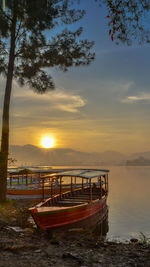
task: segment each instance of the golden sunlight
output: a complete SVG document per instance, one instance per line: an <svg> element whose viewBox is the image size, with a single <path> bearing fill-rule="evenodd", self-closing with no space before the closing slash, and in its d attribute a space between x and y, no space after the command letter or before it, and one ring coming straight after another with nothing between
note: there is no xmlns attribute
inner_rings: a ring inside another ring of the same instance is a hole
<svg viewBox="0 0 150 267"><path fill-rule="evenodd" d="M55 144L54 138L50 137L43 137L41 143L42 147L45 148L50 148L54 147L54 142Z"/></svg>

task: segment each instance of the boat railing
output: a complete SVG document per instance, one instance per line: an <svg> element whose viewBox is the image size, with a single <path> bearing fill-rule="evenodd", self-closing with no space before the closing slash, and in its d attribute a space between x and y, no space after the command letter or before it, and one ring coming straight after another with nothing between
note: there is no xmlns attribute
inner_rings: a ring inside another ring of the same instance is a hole
<svg viewBox="0 0 150 267"><path fill-rule="evenodd" d="M43 186L43 179L44 175L41 175L37 176L37 174L33 174L35 173L26 175L25 174L19 175L9 175L9 177L7 179L7 188L26 189L41 189ZM45 179L44 177L44 188L46 189L50 189L53 184L53 188L59 188L59 184L56 180L52 182L47 178ZM77 183L72 185L75 188L79 188L83 186L83 183ZM70 184L68 183L61 183L62 187L63 189L63 187L68 188L66 187L70 188ZM88 182L84 182L84 186L88 186Z"/></svg>

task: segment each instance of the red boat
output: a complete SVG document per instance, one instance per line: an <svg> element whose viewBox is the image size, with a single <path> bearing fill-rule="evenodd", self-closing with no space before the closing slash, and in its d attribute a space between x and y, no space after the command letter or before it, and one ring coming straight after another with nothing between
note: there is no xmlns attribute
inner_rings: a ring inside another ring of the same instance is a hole
<svg viewBox="0 0 150 267"><path fill-rule="evenodd" d="M50 229L64 226L68 226L77 222L79 222L99 213L101 210L106 209L106 203L108 192L108 170L78 169L68 171L50 174L45 176L47 180L48 176L51 181L51 198L44 200L40 203L34 207L30 208L29 210L34 220L38 227L42 229ZM52 187L54 179L59 179L59 194L54 196L52 195L53 189ZM70 191L63 193L63 186L64 182L69 184L70 179ZM75 184L81 184L80 188L75 188ZM44 193L44 187L43 190Z"/></svg>

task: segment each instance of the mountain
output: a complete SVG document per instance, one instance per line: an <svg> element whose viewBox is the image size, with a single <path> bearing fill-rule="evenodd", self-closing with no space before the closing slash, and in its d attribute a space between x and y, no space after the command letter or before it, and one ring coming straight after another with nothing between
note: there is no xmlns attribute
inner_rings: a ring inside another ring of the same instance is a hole
<svg viewBox="0 0 150 267"><path fill-rule="evenodd" d="M127 157L127 156L121 153L116 151L111 151L111 150L109 151L105 151L101 153L101 158L102 156L103 161L116 163L119 162L117 163L121 162L120 163L125 161Z"/></svg>
<svg viewBox="0 0 150 267"><path fill-rule="evenodd" d="M35 165L77 165L102 165L109 164L118 165L125 164L126 160L127 160L127 156L115 151L95 152L87 153L89 152L83 152L68 148L55 148L47 149L41 148L31 145L26 145L22 146L14 145L15 146L10 146L10 156L16 159L17 161L17 165L24 165L28 166Z"/></svg>
<svg viewBox="0 0 150 267"><path fill-rule="evenodd" d="M137 158L132 160L127 160L126 163L127 166L150 166L150 160L141 156Z"/></svg>
<svg viewBox="0 0 150 267"><path fill-rule="evenodd" d="M147 152L141 152L132 154L132 157L135 158L141 157L145 158L150 159L150 151L145 151Z"/></svg>

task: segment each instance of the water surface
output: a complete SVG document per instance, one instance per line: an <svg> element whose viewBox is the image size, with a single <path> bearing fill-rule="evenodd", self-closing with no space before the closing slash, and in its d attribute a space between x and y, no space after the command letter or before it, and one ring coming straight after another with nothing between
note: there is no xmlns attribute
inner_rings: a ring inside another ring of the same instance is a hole
<svg viewBox="0 0 150 267"><path fill-rule="evenodd" d="M110 171L109 180L109 195L108 199L109 211L109 231L107 235L109 237L116 237L129 238L133 236L139 236L141 231L146 235L150 235L150 182L150 167L145 166L135 167L118 166L116 167L109 167Z"/></svg>

